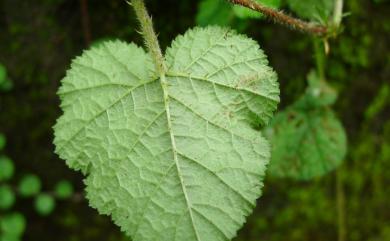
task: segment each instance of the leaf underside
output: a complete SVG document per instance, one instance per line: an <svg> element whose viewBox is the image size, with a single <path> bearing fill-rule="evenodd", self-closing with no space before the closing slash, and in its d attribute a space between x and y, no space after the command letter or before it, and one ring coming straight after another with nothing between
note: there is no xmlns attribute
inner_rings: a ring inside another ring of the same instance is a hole
<svg viewBox="0 0 390 241"><path fill-rule="evenodd" d="M166 52L167 73L157 76L150 56L134 45L117 41L104 43L98 47L84 52L82 56L75 59L58 92L62 101L61 106L64 113L54 127L56 151L69 167L81 171L86 175L85 184L90 205L103 214L111 215L114 222L134 240L160 241L187 240L230 240L244 223L246 217L254 208L256 200L260 195L265 168L270 156L269 144L253 126L268 122L279 100L279 90L275 74L269 66L266 57L255 42L228 29L209 27L204 29L196 28L177 38Z"/></svg>

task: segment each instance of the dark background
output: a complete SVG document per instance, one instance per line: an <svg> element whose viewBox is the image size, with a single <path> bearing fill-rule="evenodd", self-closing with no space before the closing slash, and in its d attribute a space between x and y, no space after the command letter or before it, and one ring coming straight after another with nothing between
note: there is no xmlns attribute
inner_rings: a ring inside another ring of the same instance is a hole
<svg viewBox="0 0 390 241"><path fill-rule="evenodd" d="M339 98L334 108L346 128L349 141L349 150L345 162L338 170L340 189L336 188L336 171L310 182L299 182L288 179L266 179L263 196L258 200L257 208L240 231L237 241L306 241L324 241L337 240L339 232L346 232L346 240L383 241L390 240L390 95L378 99L378 92L390 84L390 1L348 0L345 8L351 15L344 19L344 32L336 39L330 42L331 49L327 65L327 79L339 92ZM92 42L105 38L117 38L142 45L142 41L137 32L137 24L132 10L124 1L116 0L99 1L95 0L88 1L89 27L83 27L80 0L0 0L0 63L6 66L14 86L11 91L0 93L0 131L7 136L7 146L4 152L15 161L17 169L14 180L26 173L36 173L41 177L44 189L50 190L58 180L65 178L71 181L80 194L83 189L82 175L65 167L65 163L54 154L52 126L60 115L59 99L55 92L72 59ZM36 214L29 199L18 199L14 209L25 213L28 225L23 241L45 241L128 240L107 217L98 215L96 210L90 208L85 200L58 201L56 211L46 218ZM291 103L305 90L305 75L314 67L311 37L262 20L249 21L245 33L259 42L279 76L282 101L280 109ZM195 25L198 1L190 0L150 0L146 3L153 17L161 45L164 50L176 35ZM344 214L346 221L342 226L338 221L339 216ZM375 105L378 101L383 104L375 109Z"/></svg>

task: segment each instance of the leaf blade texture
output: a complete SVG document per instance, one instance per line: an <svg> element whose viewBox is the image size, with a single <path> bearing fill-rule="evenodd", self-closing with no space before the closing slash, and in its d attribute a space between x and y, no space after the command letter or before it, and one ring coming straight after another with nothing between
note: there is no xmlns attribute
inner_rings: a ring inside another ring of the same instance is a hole
<svg viewBox="0 0 390 241"><path fill-rule="evenodd" d="M245 217L251 212L259 195L265 168L270 154L268 143L252 125L267 124L279 100L279 92L276 75L268 65L266 58L255 42L230 30L216 27L196 28L177 38L166 52L168 73L157 77L150 57L141 49L132 44L110 42L88 51L74 61L71 69L63 80L59 92L64 113L54 127L56 151L70 167L86 174L86 190L90 205L103 214L111 215L114 222L134 240L230 240L245 221Z"/></svg>

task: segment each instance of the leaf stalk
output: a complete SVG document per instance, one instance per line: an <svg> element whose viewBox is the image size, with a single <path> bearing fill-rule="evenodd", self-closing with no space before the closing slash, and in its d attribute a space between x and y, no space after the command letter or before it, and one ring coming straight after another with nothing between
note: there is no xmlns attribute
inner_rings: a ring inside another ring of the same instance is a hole
<svg viewBox="0 0 390 241"><path fill-rule="evenodd" d="M131 0L129 4L134 8L135 12L137 18L140 23L141 29L141 33L144 39L145 44L151 55L157 71L160 75L166 73L166 67L163 55L158 42L157 36L153 28L153 23L151 18L147 11L143 0Z"/></svg>

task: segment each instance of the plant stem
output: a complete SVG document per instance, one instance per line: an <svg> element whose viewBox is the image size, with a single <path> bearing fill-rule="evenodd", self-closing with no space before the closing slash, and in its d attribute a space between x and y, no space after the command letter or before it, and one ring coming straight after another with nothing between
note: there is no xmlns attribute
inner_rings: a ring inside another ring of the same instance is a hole
<svg viewBox="0 0 390 241"><path fill-rule="evenodd" d="M242 6L259 12L266 16L268 19L272 20L277 23L290 27L297 30L318 36L326 36L328 32L328 27L304 21L290 16L274 9L265 6L252 0L227 0L234 4Z"/></svg>
<svg viewBox="0 0 390 241"><path fill-rule="evenodd" d="M339 26L341 23L343 11L343 0L335 0L333 15L333 23L336 25L334 26Z"/></svg>
<svg viewBox="0 0 390 241"><path fill-rule="evenodd" d="M140 22L142 34L144 38L145 44L149 51L156 67L157 72L161 75L166 73L166 68L162 52L159 45L158 40L153 28L152 18L148 14L143 0L131 0L130 4L132 5L135 11L137 18Z"/></svg>

